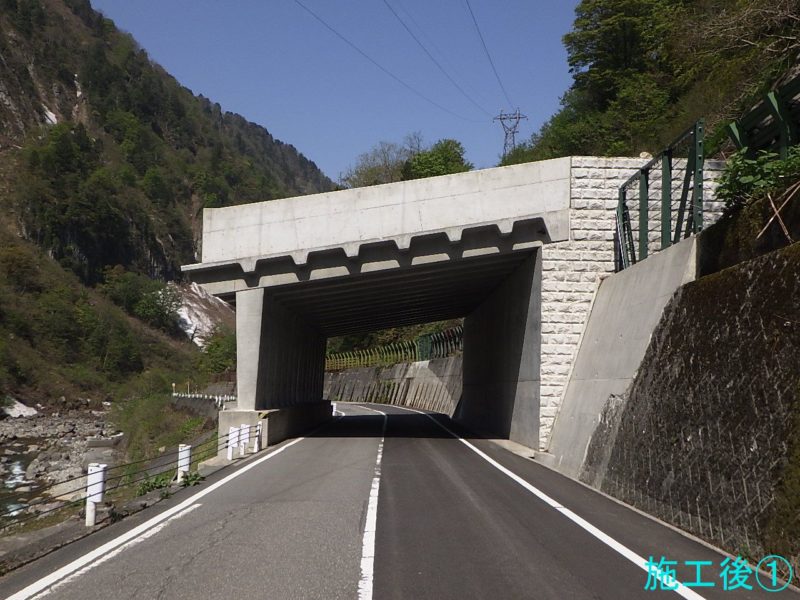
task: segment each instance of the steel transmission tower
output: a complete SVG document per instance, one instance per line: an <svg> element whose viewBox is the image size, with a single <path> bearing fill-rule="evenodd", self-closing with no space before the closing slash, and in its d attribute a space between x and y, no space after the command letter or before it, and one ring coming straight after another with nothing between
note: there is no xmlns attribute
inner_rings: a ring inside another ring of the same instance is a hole
<svg viewBox="0 0 800 600"><path fill-rule="evenodd" d="M529 118L521 114L518 108L514 113L505 113L501 110L500 114L492 120L501 122L505 135L503 157L507 156L516 147L515 137L518 130L520 120Z"/></svg>

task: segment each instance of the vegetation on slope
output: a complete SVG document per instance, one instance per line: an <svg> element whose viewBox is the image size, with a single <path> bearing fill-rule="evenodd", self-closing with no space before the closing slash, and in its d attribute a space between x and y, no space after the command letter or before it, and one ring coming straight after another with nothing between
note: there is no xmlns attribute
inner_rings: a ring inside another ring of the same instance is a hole
<svg viewBox="0 0 800 600"><path fill-rule="evenodd" d="M101 294L82 286L76 276L63 270L38 249L0 229L0 395L11 394L26 400L65 408L81 406L80 399L90 399L95 403L118 396L124 397L141 390L159 388L165 392L175 374L190 373L197 352L189 342L171 337L130 317Z"/></svg>
<svg viewBox="0 0 800 600"><path fill-rule="evenodd" d="M461 143L453 139L441 139L426 149L419 133L414 133L406 136L402 144L381 141L368 151L360 155L355 162L340 179L340 186L348 188L362 187L470 171L475 167L465 159L465 149Z"/></svg>
<svg viewBox="0 0 800 600"><path fill-rule="evenodd" d="M0 397L10 394L29 403L80 405L79 398L118 399L166 392L174 381L200 381L210 373L230 365L231 335L221 333L206 354L184 340L176 325L176 293L163 282L179 277L179 265L196 260L201 209L328 190L334 186L312 162L256 125L187 90L151 60L129 35L120 31L85 0L0 0L0 52L4 67L0 88L0 363Z"/></svg>
<svg viewBox="0 0 800 600"><path fill-rule="evenodd" d="M331 182L294 148L273 139L267 131L188 91L155 64L130 36L117 30L111 21L92 9L87 0L3 0L0 4L0 50L9 71L3 82L4 103L0 109L5 161L17 160L11 206L24 234L91 285L102 280L105 267L118 265L159 279L176 278L180 264L193 261L200 209L331 189ZM15 146L22 146L22 152L8 152Z"/></svg>
<svg viewBox="0 0 800 600"><path fill-rule="evenodd" d="M562 99L562 107L532 138L504 158L503 165L570 155L637 155L642 151L657 152L699 117L706 117L712 150L721 147L726 137L719 126L738 117L749 105L756 94L763 91L795 64L800 44L796 26L800 15L800 1L724 0L582 0L577 8L573 29L564 38L574 82Z"/></svg>

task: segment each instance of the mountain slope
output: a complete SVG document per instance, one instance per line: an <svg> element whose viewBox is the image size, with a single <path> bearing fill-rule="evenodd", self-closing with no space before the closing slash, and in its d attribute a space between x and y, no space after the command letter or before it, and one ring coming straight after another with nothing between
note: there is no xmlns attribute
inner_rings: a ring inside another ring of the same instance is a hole
<svg viewBox="0 0 800 600"><path fill-rule="evenodd" d="M6 205L20 231L91 285L102 280L104 268L118 264L154 277L169 279L177 277L179 264L193 261L197 251L201 208L257 201L332 189L332 182L294 147L274 139L267 130L223 109L204 97L195 96L151 60L129 35L119 31L111 21L92 9L87 0L1 0L0 9L0 172Z"/></svg>
<svg viewBox="0 0 800 600"><path fill-rule="evenodd" d="M153 62L128 34L122 33L85 0L0 0L0 403L8 394L28 404L40 403L51 408L85 407L89 397L95 407L104 399L121 399L170 390L172 381L201 384L215 368L178 329L175 289L149 279L178 280L180 264L193 262L198 253L202 208L265 200L332 189L332 182L294 147L273 138L268 131L191 92Z"/></svg>
<svg viewBox="0 0 800 600"><path fill-rule="evenodd" d="M580 0L572 30L563 37L574 82L561 99L561 108L538 132L504 159L503 164L580 154L595 155L639 155L641 151L658 152L701 116L706 119L707 155L731 150L722 126L742 115L761 95L790 71L796 72L800 47L797 26L800 15L800 0L739 0Z"/></svg>

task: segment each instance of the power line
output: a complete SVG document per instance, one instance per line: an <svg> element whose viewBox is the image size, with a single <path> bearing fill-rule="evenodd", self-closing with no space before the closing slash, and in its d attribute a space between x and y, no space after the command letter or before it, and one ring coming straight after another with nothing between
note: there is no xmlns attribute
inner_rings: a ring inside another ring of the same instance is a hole
<svg viewBox="0 0 800 600"><path fill-rule="evenodd" d="M387 0L383 0L388 9L390 10L397 20L432 61L447 78L471 103L488 116L491 116L488 110L479 104L456 82L427 48L402 19Z"/></svg>
<svg viewBox="0 0 800 600"><path fill-rule="evenodd" d="M478 122L474 120L466 118L454 112L433 100L394 74L371 57L354 43L340 33L330 25L317 14L299 0L294 0L296 4L306 11L326 28L391 78L416 95L441 110L457 118L467 121Z"/></svg>
<svg viewBox="0 0 800 600"><path fill-rule="evenodd" d="M513 104L506 89L501 80L497 70L489 52L486 43L479 27L474 13L470 4L469 0L465 0L467 6L470 14L483 46L485 53L487 57L503 93L510 106L514 105Z"/></svg>

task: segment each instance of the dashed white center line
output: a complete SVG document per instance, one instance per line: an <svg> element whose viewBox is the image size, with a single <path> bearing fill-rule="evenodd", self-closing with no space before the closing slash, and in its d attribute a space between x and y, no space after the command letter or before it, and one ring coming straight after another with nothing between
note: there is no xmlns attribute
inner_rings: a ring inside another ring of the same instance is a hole
<svg viewBox="0 0 800 600"><path fill-rule="evenodd" d="M381 437L378 447L375 468L369 497L363 537L361 564L361 575L358 586L358 594L359 600L371 600L373 595L373 583L377 513L381 471L381 466L388 416L384 412L367 407L360 407L367 410L382 415L383 419Z"/></svg>

